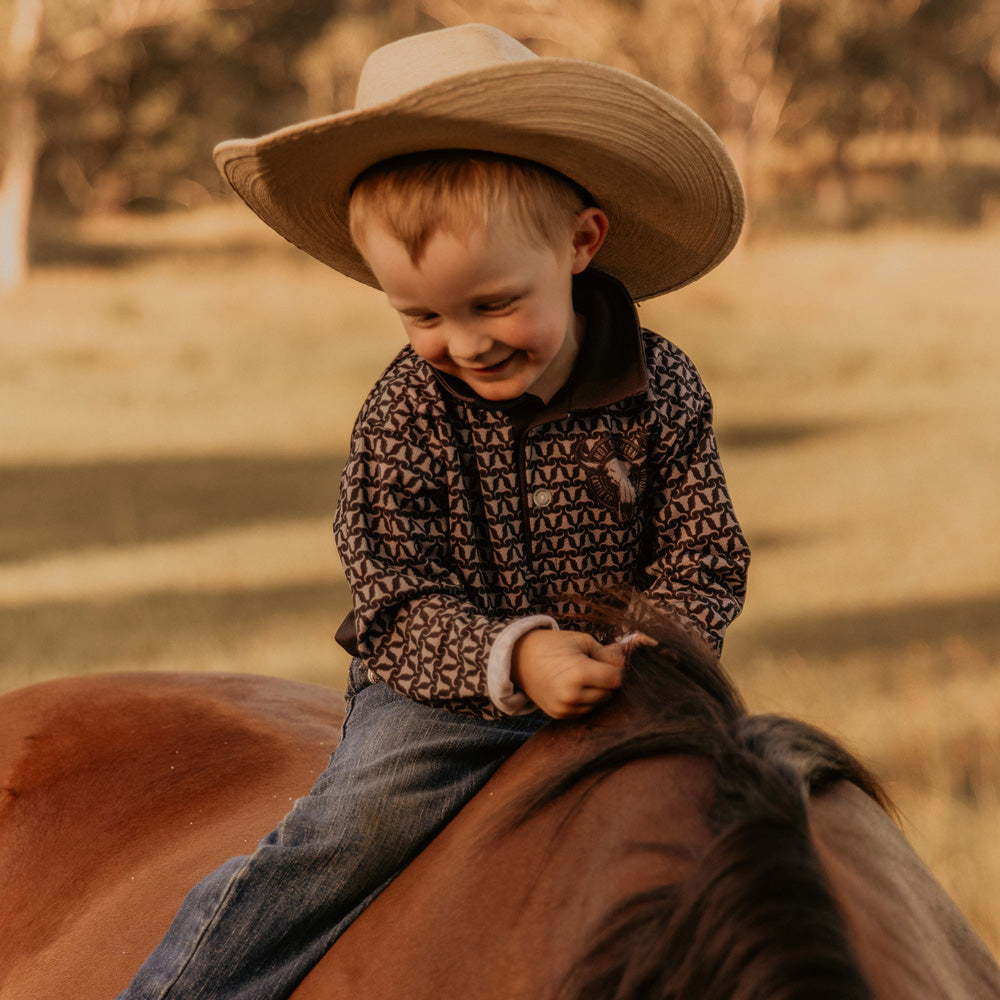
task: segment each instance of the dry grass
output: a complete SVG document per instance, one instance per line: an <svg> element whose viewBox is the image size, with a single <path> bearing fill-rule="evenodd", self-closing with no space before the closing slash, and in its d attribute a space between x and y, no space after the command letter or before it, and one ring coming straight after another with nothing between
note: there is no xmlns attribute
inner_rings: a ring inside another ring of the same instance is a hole
<svg viewBox="0 0 1000 1000"><path fill-rule="evenodd" d="M1000 819L1000 571L996 498L1000 484L1000 302L992 289L1000 232L934 232L759 241L693 287L642 307L643 320L689 350L713 392L731 491L755 552L748 607L729 637L726 660L756 708L801 715L837 733L874 763L900 805L914 843L995 949L999 949ZM51 676L119 668L240 669L340 684L345 661L331 639L348 600L328 529L350 424L365 392L402 339L380 298L287 249L243 212L219 211L125 228L112 222L76 235L72 261L58 241L26 290L0 304L0 476L0 691Z"/></svg>

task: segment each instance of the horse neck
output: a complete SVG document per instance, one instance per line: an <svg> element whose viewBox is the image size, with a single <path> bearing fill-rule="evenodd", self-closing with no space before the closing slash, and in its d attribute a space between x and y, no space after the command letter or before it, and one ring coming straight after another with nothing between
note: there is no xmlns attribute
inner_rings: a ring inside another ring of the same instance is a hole
<svg viewBox="0 0 1000 1000"><path fill-rule="evenodd" d="M417 1000L454 996L466 998L552 996L560 976L585 949L609 912L631 894L653 885L673 884L686 878L713 837L704 820L704 805L711 798L712 772L709 762L681 756L640 761L600 779L584 780L560 798L520 820L526 792L554 770L592 754L592 735L585 725L565 725L542 731L505 764L491 782L391 885L348 930L294 994L296 1000L377 1000L402 996Z"/></svg>
<svg viewBox="0 0 1000 1000"><path fill-rule="evenodd" d="M842 782L809 801L809 819L814 845L842 913L860 964L877 997L883 1000L980 1000L987 997L1000 997L1000 969L984 943L883 810L853 785Z"/></svg>

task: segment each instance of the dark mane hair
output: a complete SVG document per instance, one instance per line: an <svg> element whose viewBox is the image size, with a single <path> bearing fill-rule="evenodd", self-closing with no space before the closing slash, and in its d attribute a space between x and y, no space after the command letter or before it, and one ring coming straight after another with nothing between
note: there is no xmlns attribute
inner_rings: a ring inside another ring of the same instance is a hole
<svg viewBox="0 0 1000 1000"><path fill-rule="evenodd" d="M677 621L644 611L638 625L657 645L634 649L623 690L602 712L607 720L595 726L594 753L529 794L521 818L526 818L584 780L600 781L628 762L664 754L693 754L714 762L714 801L706 818L715 838L689 880L653 888L626 900L602 920L602 931L589 943L556 994L559 1000L871 1000L873 994L860 970L810 837L806 808L808 798L840 781L852 782L891 813L892 807L875 776L827 734L797 720L775 716L752 716L712 650Z"/></svg>

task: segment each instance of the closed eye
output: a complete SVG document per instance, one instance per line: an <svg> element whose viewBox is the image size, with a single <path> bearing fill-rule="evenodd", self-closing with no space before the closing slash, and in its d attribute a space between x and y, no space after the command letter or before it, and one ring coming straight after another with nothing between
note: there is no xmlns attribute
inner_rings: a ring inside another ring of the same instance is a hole
<svg viewBox="0 0 1000 1000"><path fill-rule="evenodd" d="M517 301L516 297L509 298L493 302L480 303L477 307L478 311L489 314L494 313L502 313L510 309Z"/></svg>
<svg viewBox="0 0 1000 1000"><path fill-rule="evenodd" d="M425 327L431 326L440 318L438 314L430 312L403 312L401 315L411 324L418 326Z"/></svg>

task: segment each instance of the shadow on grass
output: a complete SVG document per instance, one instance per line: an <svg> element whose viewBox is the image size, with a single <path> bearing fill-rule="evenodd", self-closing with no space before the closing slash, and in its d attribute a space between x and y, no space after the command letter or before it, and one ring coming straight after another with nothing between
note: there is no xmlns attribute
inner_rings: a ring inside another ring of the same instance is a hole
<svg viewBox="0 0 1000 1000"><path fill-rule="evenodd" d="M971 599L967 598L920 602L868 612L843 612L809 616L790 622L756 626L737 632L734 625L733 647L727 652L743 655L765 652L777 654L796 653L806 658L846 656L866 652L881 655L888 655L917 643L937 644L957 637L990 655L1000 655L1000 593Z"/></svg>
<svg viewBox="0 0 1000 1000"><path fill-rule="evenodd" d="M0 563L83 548L124 545L177 539L256 522L329 514L332 523L340 474L347 457L340 455L285 456L261 455L161 458L79 464L21 465L0 467ZM831 423L735 427L722 434L724 445L734 450L780 447L851 429L846 425ZM772 538L757 540L756 548L793 543L795 539Z"/></svg>
<svg viewBox="0 0 1000 1000"><path fill-rule="evenodd" d="M728 425L717 428L717 436L724 459L726 451L747 451L787 447L840 434L851 433L869 426L855 421L823 419L789 422L778 421Z"/></svg>
<svg viewBox="0 0 1000 1000"><path fill-rule="evenodd" d="M232 670L240 670L239 653L256 634L265 635L291 628L328 638L333 657L335 632L351 603L346 582L289 585L264 589L221 592L162 591L111 601L82 600L0 608L0 670L4 662L21 664L28 673L85 673L100 670L145 668L151 661L172 663L175 669L183 669L192 659L207 650L217 660L232 652Z"/></svg>
<svg viewBox="0 0 1000 1000"><path fill-rule="evenodd" d="M306 456L251 455L99 462L88 464L6 466L0 469L0 563L87 547L114 546L177 539L257 522L328 515L332 524L344 456L322 454Z"/></svg>
<svg viewBox="0 0 1000 1000"><path fill-rule="evenodd" d="M79 600L0 608L0 661L28 663L69 672L115 667L142 667L145 660L170 658L181 665L191 649L238 650L248 637L280 624L329 634L332 649L334 632L350 607L350 593L345 582L291 584L263 589L220 592L156 591L120 600ZM861 654L887 658L911 648L915 642L939 645L956 637L989 656L1000 656L1000 594L977 599L916 603L885 611L811 616L789 623L735 629L727 645L726 661L733 663L746 656L795 654L806 659L828 660Z"/></svg>

